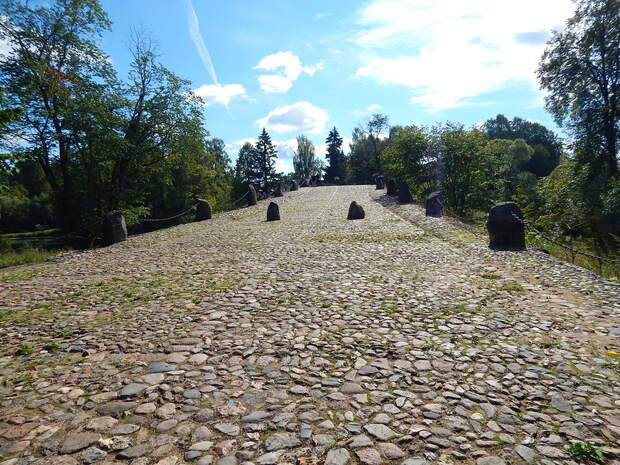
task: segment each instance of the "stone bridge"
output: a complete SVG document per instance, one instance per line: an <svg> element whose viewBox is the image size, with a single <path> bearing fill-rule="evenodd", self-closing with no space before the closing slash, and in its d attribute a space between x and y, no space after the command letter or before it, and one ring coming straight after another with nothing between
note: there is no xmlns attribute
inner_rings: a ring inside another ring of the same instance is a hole
<svg viewBox="0 0 620 465"><path fill-rule="evenodd" d="M620 287L537 251L501 252L488 250L485 238L448 218L427 218L417 205L398 205L372 186L304 188L278 199L281 221L265 222L267 202L215 216L211 219L138 236L106 248L64 254L51 263L0 271L0 457L1 465L154 464L239 465L243 464L372 465L575 463L564 447L576 441L591 441L608 450L608 462L618 464L620 433ZM352 199L364 207L366 219L347 222L347 210Z"/></svg>

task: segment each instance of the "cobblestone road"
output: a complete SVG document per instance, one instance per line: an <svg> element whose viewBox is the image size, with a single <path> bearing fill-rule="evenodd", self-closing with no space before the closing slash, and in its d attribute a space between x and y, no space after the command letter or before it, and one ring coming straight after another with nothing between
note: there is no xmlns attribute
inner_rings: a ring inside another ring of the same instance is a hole
<svg viewBox="0 0 620 465"><path fill-rule="evenodd" d="M592 441L609 450L608 462L618 464L620 433L620 358L620 287L535 251L516 253L488 251L483 238L446 219L426 219L416 205L399 206L371 186L304 188L279 200L282 221L265 223L266 202L195 223L139 236L108 248L68 254L51 263L0 272L0 456L2 465L151 464L234 465L238 464L371 465L574 463L564 448L574 441ZM346 221L350 201L357 200L366 210L366 220Z"/></svg>

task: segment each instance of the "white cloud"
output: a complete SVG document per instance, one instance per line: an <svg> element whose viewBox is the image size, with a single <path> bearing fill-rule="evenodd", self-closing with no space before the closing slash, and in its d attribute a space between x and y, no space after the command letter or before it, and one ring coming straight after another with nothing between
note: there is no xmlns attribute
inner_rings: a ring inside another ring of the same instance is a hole
<svg viewBox="0 0 620 465"><path fill-rule="evenodd" d="M292 86L292 81L288 78L284 76L278 75L260 75L258 79L261 89L269 93L280 93L288 91Z"/></svg>
<svg viewBox="0 0 620 465"><path fill-rule="evenodd" d="M194 90L195 94L203 98L206 106L218 105L218 104L227 106L234 97L246 97L246 90L241 84L230 84L226 85L216 84L212 85L204 85Z"/></svg>
<svg viewBox="0 0 620 465"><path fill-rule="evenodd" d="M333 13L317 13L314 15L314 19L317 20L321 20L329 17L333 15Z"/></svg>
<svg viewBox="0 0 620 465"><path fill-rule="evenodd" d="M367 110L368 112L375 111L379 110L383 108L381 105L377 104L373 104L369 106L368 105Z"/></svg>
<svg viewBox="0 0 620 465"><path fill-rule="evenodd" d="M365 64L357 70L356 77L374 79L380 83L407 86L412 92L411 102L433 111L472 104L477 96L500 89L512 83L526 83L537 89L535 71L550 30L561 26L574 10L571 0L556 0L552 2L542 2L538 0L523 0L519 2L499 2L495 0L374 0L356 13L360 29L353 40L362 50L360 57Z"/></svg>
<svg viewBox="0 0 620 465"><path fill-rule="evenodd" d="M320 134L324 132L325 125L329 120L329 116L326 111L307 102L301 101L290 105L277 108L271 111L263 118L256 121L256 125L277 132L306 132L312 134Z"/></svg>
<svg viewBox="0 0 620 465"><path fill-rule="evenodd" d="M274 54L268 55L262 58L254 68L275 73L276 74L264 74L259 76L258 79L262 90L269 93L279 93L288 91L292 86L293 82L299 78L302 73L312 76L318 70L323 68L321 61L314 66L303 66L299 57L289 51L283 52L281 51Z"/></svg>

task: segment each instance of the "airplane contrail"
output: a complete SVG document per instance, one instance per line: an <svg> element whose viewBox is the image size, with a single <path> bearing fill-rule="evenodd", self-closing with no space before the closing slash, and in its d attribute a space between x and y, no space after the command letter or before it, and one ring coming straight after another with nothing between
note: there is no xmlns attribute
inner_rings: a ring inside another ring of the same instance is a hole
<svg viewBox="0 0 620 465"><path fill-rule="evenodd" d="M210 75L214 83L219 86L219 82L208 50L201 33L199 21L192 4L192 0L187 0L189 27L189 33L196 47L204 66Z"/></svg>

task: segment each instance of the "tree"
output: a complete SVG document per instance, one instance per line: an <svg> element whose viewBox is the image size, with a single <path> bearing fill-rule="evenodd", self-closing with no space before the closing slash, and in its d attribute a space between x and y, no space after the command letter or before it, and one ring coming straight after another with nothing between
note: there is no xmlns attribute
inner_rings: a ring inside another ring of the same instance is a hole
<svg viewBox="0 0 620 465"><path fill-rule="evenodd" d="M326 172L326 180L329 182L343 181L345 176L344 155L342 148L343 139L340 136L335 126L330 132L325 142L327 145L327 151L326 158L329 162Z"/></svg>
<svg viewBox="0 0 620 465"><path fill-rule="evenodd" d="M380 137L383 132L388 130L389 126L389 120L387 115L376 113L374 113L365 123L363 127L365 133L372 144L376 169L376 173L380 173L380 154L381 150Z"/></svg>
<svg viewBox="0 0 620 465"><path fill-rule="evenodd" d="M538 71L541 87L548 92L546 99L547 109L554 115L557 122L571 131L576 141L576 152L578 164L590 164L596 170L602 170L612 176L618 174L618 134L620 126L620 4L617 0L578 0L575 16L568 20L565 30L554 32L541 59Z"/></svg>
<svg viewBox="0 0 620 465"><path fill-rule="evenodd" d="M447 206L459 215L465 215L477 210L486 211L497 199L499 195L499 182L497 174L497 159L489 154L485 148L487 144L486 136L482 131L475 129L467 131L462 125L446 124L439 136L441 141L442 151L440 160L443 174L441 184Z"/></svg>
<svg viewBox="0 0 620 465"><path fill-rule="evenodd" d="M247 189L249 184L257 184L261 181L261 177L257 163L256 147L247 141L240 149L236 163L235 170L235 177L238 183L242 184L244 189Z"/></svg>
<svg viewBox="0 0 620 465"><path fill-rule="evenodd" d="M276 150L269 135L263 127L262 132L259 137L255 147L256 164L260 178L261 187L263 191L268 192L274 187L277 180L277 176L275 170L275 160L277 156Z"/></svg>
<svg viewBox="0 0 620 465"><path fill-rule="evenodd" d="M21 108L15 107L5 107L5 94L4 90L0 87L0 135L3 129L10 123L18 119L22 112Z"/></svg>
<svg viewBox="0 0 620 465"><path fill-rule="evenodd" d="M297 150L294 154L293 163L295 176L299 179L309 179L314 174L320 170L321 166L319 161L315 156L315 149L313 143L304 135L297 136Z"/></svg>
<svg viewBox="0 0 620 465"><path fill-rule="evenodd" d="M534 151L528 163L526 164L525 169L539 177L547 176L559 163L562 152L562 144L557 135L539 123L516 117L509 121L503 114L499 114L495 117L486 121L483 128L486 134L489 139L500 139L509 140L522 139L535 150Z"/></svg>
<svg viewBox="0 0 620 465"><path fill-rule="evenodd" d="M427 193L433 186L435 170L435 160L431 158L430 149L430 137L425 131L415 126L391 127L387 148L381 152L381 164L385 175L397 181L407 181L415 196L421 196Z"/></svg>
<svg viewBox="0 0 620 465"><path fill-rule="evenodd" d="M97 0L56 0L50 5L33 8L25 0L0 0L0 16L4 15L8 20L0 21L0 37L12 44L11 51L0 60L0 80L8 95L25 113L11 125L14 135L41 166L52 188L60 200L61 214L66 223L71 223L75 213L73 207L75 190L72 174L72 160L84 133L76 125L75 115L88 113L96 108L92 99L105 92L113 73L106 55L100 50L95 41L111 25L108 17Z"/></svg>
<svg viewBox="0 0 620 465"><path fill-rule="evenodd" d="M346 179L348 183L355 184L366 184L372 182L372 177L380 172L380 161L379 156L381 152L387 145L387 139L380 137L379 123L370 126L368 122L366 125L360 125L353 129L352 142L350 145L350 153L346 163Z"/></svg>

